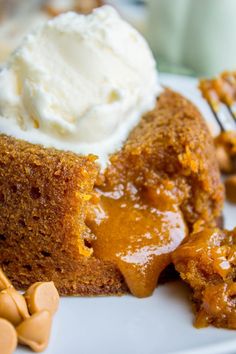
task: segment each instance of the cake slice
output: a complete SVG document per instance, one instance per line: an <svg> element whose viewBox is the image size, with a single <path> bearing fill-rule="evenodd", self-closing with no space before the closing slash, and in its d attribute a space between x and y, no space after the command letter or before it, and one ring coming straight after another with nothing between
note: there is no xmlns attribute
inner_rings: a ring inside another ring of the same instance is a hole
<svg viewBox="0 0 236 354"><path fill-rule="evenodd" d="M53 280L61 295L102 295L121 294L128 291L128 287L136 296L146 296L151 294L156 285L160 273L171 261L171 253L198 223L214 226L221 214L223 199L223 191L211 136L199 112L187 99L167 89L160 96L155 109L144 116L139 124L131 133L121 150L111 156L111 162L107 169L98 175L98 168L93 156L82 156L54 149L49 149L6 136L0 135L0 264L9 277L18 288L25 288L35 281L46 281ZM135 211L141 221L137 221ZM133 226L136 234L131 231Z"/></svg>
<svg viewBox="0 0 236 354"><path fill-rule="evenodd" d="M185 98L170 90L163 90L158 80L155 61L146 41L138 32L122 19L112 7L104 6L97 9L87 16L70 12L52 19L27 36L0 73L0 205L0 264L15 286L22 289L37 281L54 281L61 295L103 295L120 294L130 291L134 296L143 297L151 295L157 284L160 275L171 262L171 255L198 225L215 226L221 214L224 195L212 139L204 121L197 109Z"/></svg>
<svg viewBox="0 0 236 354"><path fill-rule="evenodd" d="M85 295L119 293L126 290L122 277L114 265L102 262L90 256L93 251L86 246L92 236L84 222L87 213L89 201L92 197L92 192L98 169L93 156L82 157L72 153L48 149L9 137L0 135L0 259L0 263L16 286L21 289L27 287L33 280L54 279L61 294L76 294Z"/></svg>

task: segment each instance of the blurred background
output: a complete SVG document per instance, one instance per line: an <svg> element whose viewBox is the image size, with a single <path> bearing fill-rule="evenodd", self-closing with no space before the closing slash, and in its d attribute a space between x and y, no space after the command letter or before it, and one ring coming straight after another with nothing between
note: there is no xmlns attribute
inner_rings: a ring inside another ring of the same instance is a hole
<svg viewBox="0 0 236 354"><path fill-rule="evenodd" d="M106 0L0 0L0 65L7 59L10 54L18 45L24 35L33 28L46 20L64 12L73 10L82 13L88 13L95 7L107 3L111 4L148 39L157 60L159 71L196 76L213 76L224 70L236 70L236 43L235 39L236 29L235 15L236 11L236 0Z"/></svg>

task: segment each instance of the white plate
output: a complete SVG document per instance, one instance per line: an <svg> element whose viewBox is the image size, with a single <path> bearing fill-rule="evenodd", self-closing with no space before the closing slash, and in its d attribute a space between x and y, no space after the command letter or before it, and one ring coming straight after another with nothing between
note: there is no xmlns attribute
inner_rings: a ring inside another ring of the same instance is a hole
<svg viewBox="0 0 236 354"><path fill-rule="evenodd" d="M137 299L131 296L90 298L62 298L60 309L55 317L50 345L45 353L50 354L169 354L236 354L236 335L235 331L217 329L210 327L206 329L197 330L192 326L193 317L188 289L181 282L175 282L168 285L159 286L151 298ZM210 121L209 110L196 89L196 80L172 75L162 75L161 79L163 83L183 93L195 102ZM226 204L225 213L226 227L231 228L235 225L234 219L236 210L235 206ZM29 353L26 349L17 349L17 354Z"/></svg>

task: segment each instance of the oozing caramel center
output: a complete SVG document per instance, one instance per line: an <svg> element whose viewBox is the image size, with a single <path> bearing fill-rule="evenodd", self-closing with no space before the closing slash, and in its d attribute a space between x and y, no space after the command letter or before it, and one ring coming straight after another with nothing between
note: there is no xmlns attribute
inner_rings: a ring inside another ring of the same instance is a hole
<svg viewBox="0 0 236 354"><path fill-rule="evenodd" d="M96 239L92 244L95 257L114 262L121 271L130 290L136 297L145 297L151 295L156 286L158 278L161 272L170 262L170 254L179 245L186 235L186 226L182 214L177 205L170 197L167 192L156 190L157 203L153 203L150 193L140 194L133 185L128 187L128 192L121 186L113 190L97 190L100 196L100 200L98 204L94 206L94 214L89 218L88 225L92 231L96 235Z"/></svg>

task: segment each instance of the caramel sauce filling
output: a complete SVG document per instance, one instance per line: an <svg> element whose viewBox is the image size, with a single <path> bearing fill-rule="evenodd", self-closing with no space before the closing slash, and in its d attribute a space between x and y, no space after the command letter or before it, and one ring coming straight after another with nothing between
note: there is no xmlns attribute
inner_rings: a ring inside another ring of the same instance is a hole
<svg viewBox="0 0 236 354"><path fill-rule="evenodd" d="M95 257L114 262L122 273L129 288L132 294L138 297L146 297L152 294L157 284L158 278L163 269L171 262L170 255L178 246L186 236L187 230L182 214L170 193L160 189L147 191L141 193L131 184L125 188L121 185L112 190L106 188L96 190L100 197L98 203L94 205L94 209L87 223L89 227L96 236L96 240L92 242L92 245Z"/></svg>

